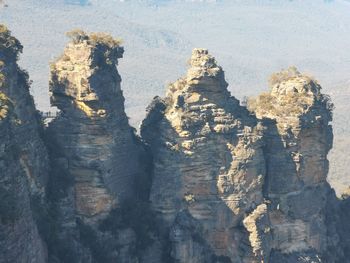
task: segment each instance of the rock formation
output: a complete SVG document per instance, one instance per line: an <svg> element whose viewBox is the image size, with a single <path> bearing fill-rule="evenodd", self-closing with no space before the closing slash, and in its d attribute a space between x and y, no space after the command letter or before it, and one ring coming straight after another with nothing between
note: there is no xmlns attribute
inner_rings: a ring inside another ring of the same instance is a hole
<svg viewBox="0 0 350 263"><path fill-rule="evenodd" d="M271 89L269 93L265 93L250 101L249 106L259 119L263 119L266 127L264 135L266 145L264 150L266 161L267 172L264 187L264 197L269 200L268 210L269 228L273 236L270 246L264 253L271 254L270 262L320 262L329 256L329 250L338 237L330 232L332 222L327 222L327 213L328 201L333 194L326 180L328 169L327 155L332 146L333 133L330 123L332 119L332 105L328 97L321 93L321 86L313 79L300 73L294 67L273 75L271 79ZM326 262L335 262L328 258ZM308 257L309 261L305 261Z"/></svg>
<svg viewBox="0 0 350 263"><path fill-rule="evenodd" d="M339 260L335 262L348 262L350 258L350 225L348 224L350 216L350 198L349 191L346 192L348 193L344 193L343 198L340 202L337 200L338 206L335 206L336 208L332 210L333 214L332 220L336 219L337 223L336 230L339 235L340 240L339 241L340 253L338 252L337 256Z"/></svg>
<svg viewBox="0 0 350 263"><path fill-rule="evenodd" d="M35 221L41 217L37 212L41 210L45 197L45 190L48 172L48 159L45 146L40 136L41 129L39 116L35 109L33 99L29 93L28 75L17 64L17 59L23 48L18 40L13 37L5 26L0 25L0 262L25 262L42 263L46 262L47 254L45 246L40 235Z"/></svg>
<svg viewBox="0 0 350 263"><path fill-rule="evenodd" d="M169 85L165 98L155 97L147 110L148 114L141 127L142 140L128 124L117 65L124 51L119 41L106 34L87 34L79 30L68 33L72 39L61 56L51 66L50 92L52 105L58 107L60 114L44 129L29 92L28 75L17 66L17 57L23 48L4 26L0 26L0 262L67 263L107 263L111 262L132 263L274 263L317 262L338 263L349 262L350 230L348 225L350 204L348 191L339 200L327 182L328 164L327 155L332 146L332 104L316 81L293 68L274 74L270 81L270 91L248 100L248 107L242 105L228 92L223 70L206 49L194 49L186 76Z"/></svg>
<svg viewBox="0 0 350 263"><path fill-rule="evenodd" d="M60 240L71 239L74 252L78 251L76 262L96 262L98 253L103 254L99 249L93 247L92 240L84 243L83 239L80 244L73 244L82 236L94 236L101 241L99 245L105 242L115 243L109 252L110 260L120 260L117 262L134 262L129 259L122 259L120 255L122 248L117 251L117 247L130 246L134 238L133 232L126 230L118 236L124 236L123 244L118 243L118 239L97 230L100 222L107 217L113 209L120 208L123 202L136 197L136 181L140 179L140 156L143 149L129 124L124 109L124 99L120 85L121 79L116 68L119 59L123 54L123 48L118 40L104 34L92 34L88 35L83 32L76 31L70 33L73 40L66 48L63 55L51 65L51 77L50 88L52 105L57 107L61 110L61 114L49 124L47 133L54 170L53 178L54 182L66 182L61 187L62 195L58 197L59 223L63 230L60 236ZM88 253L92 254L92 259L87 257Z"/></svg>
<svg viewBox="0 0 350 263"><path fill-rule="evenodd" d="M327 155L332 145L332 129L329 123L332 119L332 105L328 97L322 94L320 85L313 79L301 74L295 68L273 75L271 92L260 95L257 99L249 101L250 114L228 93L222 70L207 50L195 49L190 60L190 68L186 76L169 86L165 99L155 98L148 110L149 114L142 126L142 137L149 143L153 153L154 165L151 200L162 224L164 241L169 235L170 257L176 262L254 262L335 262L341 253L337 248L339 238L329 212L330 207L335 207L334 194L326 180L328 169Z"/></svg>
<svg viewBox="0 0 350 263"><path fill-rule="evenodd" d="M227 262L228 258L236 262L252 262L251 256L245 245L249 243L247 232L242 226L242 219L263 204L262 188L265 176L265 163L262 147L262 127L236 99L228 92L223 70L206 49L195 49L190 60L190 68L186 76L168 87L165 99L155 98L148 111L148 115L142 126L142 137L149 143L152 150L154 162L153 180L150 199L162 223L164 237L170 235L171 250L169 255L177 262Z"/></svg>

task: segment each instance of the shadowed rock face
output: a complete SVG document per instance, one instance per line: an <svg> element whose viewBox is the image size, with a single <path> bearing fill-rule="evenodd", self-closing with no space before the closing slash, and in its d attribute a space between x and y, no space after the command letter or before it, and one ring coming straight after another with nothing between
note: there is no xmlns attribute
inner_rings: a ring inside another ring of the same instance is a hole
<svg viewBox="0 0 350 263"><path fill-rule="evenodd" d="M21 43L10 34L5 26L0 25L0 262L47 262L47 256L46 249L39 234L35 219L38 215L34 214L35 207L40 207L45 198L45 190L48 172L48 160L45 146L39 135L40 129L39 119L32 98L29 93L28 75L17 66L17 58L22 49Z"/></svg>
<svg viewBox="0 0 350 263"><path fill-rule="evenodd" d="M77 232L76 218L80 219L84 225L92 227L96 232L100 221L108 216L112 209L117 208L126 200L136 197L135 181L140 173L139 155L142 150L133 130L129 125L124 109L124 99L120 85L121 79L116 67L118 59L123 56L123 49L118 41L113 39L109 36L101 34L79 35L69 44L60 58L52 64L50 88L52 105L58 107L61 111L60 116L50 123L48 129L48 138L51 143L50 151L54 167L62 172L54 175L57 181L67 179L69 183L64 187L65 195L58 201L61 213L60 225L67 231L67 235L79 236ZM127 243L134 238L128 237L123 243Z"/></svg>
<svg viewBox="0 0 350 263"><path fill-rule="evenodd" d="M61 110L60 115L51 122L44 133L30 95L27 74L17 66L17 57L23 48L4 26L0 26L0 262L56 262L93 263L97 262L146 263L174 262L179 263L209 263L314 262L341 263L349 261L349 193L344 193L342 201L338 200L326 181L328 170L327 155L332 146L332 104L317 82L292 68L273 75L270 91L250 100L246 109L228 92L223 70L206 49L195 49L190 60L190 66L186 75L168 87L165 98L155 97L148 109L148 114L141 127L142 140L135 136L124 110L124 99L120 85L121 79L116 67L123 53L120 42L105 34L86 34L81 31L70 32L73 42L68 44L62 56L51 65L51 102ZM49 159L42 138L43 133L49 152ZM51 164L50 177L46 176ZM152 169L152 179L148 174Z"/></svg>
<svg viewBox="0 0 350 263"><path fill-rule="evenodd" d="M326 229L332 229L332 222L327 222L327 211L330 199L334 194L331 190L326 180L328 169L327 155L332 145L333 136L330 124L332 106L327 96L322 94L320 85L314 80L301 74L294 69L290 69L277 74L281 79L272 85L270 92L260 95L255 101L251 101L249 106L256 114L258 118L265 119L266 130L264 136L266 142L265 153L267 171L265 185L265 196L270 202L268 212L273 237L270 248L272 252L271 262L289 262L302 262L303 258L308 258L312 261L320 262L330 255L329 244L337 241L337 235ZM333 262L337 259L334 255L325 262Z"/></svg>
<svg viewBox="0 0 350 263"><path fill-rule="evenodd" d="M342 254L337 248L338 236L335 230L336 226L330 211L338 205L326 180L328 169L327 155L332 145L332 129L329 123L332 119L332 105L328 97L322 94L320 85L312 79L299 73L293 68L275 75L271 91L249 101L249 110L258 117L251 115L228 93L222 70L207 50L194 49L187 76L170 85L165 99L155 98L148 110L148 115L142 126L142 135L153 151L154 165L151 199L154 208L159 214L165 236L170 235L170 256L177 262L209 262L213 260L219 262L301 262L322 262L336 262Z"/></svg>
<svg viewBox="0 0 350 263"><path fill-rule="evenodd" d="M76 43L70 43L66 49L62 57L52 64L51 80L50 87L52 105L58 107L62 112L61 116L51 123L49 129L50 134L56 142L61 151L69 173L74 178L75 202L77 213L87 217L94 217L110 211L122 199L134 195L132 188L137 168L133 162L135 162L136 149L131 129L124 111L124 99L120 86L121 79L116 69L117 59L122 57L123 51L121 46L110 47L101 43L91 43L87 41L83 41Z"/></svg>
<svg viewBox="0 0 350 263"><path fill-rule="evenodd" d="M246 231L241 227L243 218L263 202L262 189L265 173L265 166L262 147L260 126L254 117L251 117L246 109L240 106L238 101L228 93L223 71L206 49L195 49L190 60L190 67L186 76L168 87L167 96L163 99L156 98L149 109L148 115L142 126L141 134L152 149L154 161L153 181L151 193L151 201L163 224L164 237L170 230L171 256L178 262L211 262L212 258L240 258L238 262L251 256L242 242L248 238ZM196 226L192 230L191 224Z"/></svg>

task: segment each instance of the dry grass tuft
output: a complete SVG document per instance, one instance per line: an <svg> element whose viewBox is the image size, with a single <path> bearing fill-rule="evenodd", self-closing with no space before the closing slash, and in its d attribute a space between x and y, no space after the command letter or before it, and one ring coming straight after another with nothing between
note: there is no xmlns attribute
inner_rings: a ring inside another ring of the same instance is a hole
<svg viewBox="0 0 350 263"><path fill-rule="evenodd" d="M75 29L66 33L66 36L73 40L74 44L80 43L84 41L92 45L96 45L100 44L108 46L110 48L114 48L119 47L121 46L123 41L121 39L115 38L114 38L109 34L101 32L99 33L93 33L89 34L80 29Z"/></svg>
<svg viewBox="0 0 350 263"><path fill-rule="evenodd" d="M301 77L302 75L297 69L295 66L292 66L287 69L283 70L279 72L273 73L270 77L269 81L268 81L270 89L271 88L277 84L282 83L280 82L286 81L293 78L297 77Z"/></svg>

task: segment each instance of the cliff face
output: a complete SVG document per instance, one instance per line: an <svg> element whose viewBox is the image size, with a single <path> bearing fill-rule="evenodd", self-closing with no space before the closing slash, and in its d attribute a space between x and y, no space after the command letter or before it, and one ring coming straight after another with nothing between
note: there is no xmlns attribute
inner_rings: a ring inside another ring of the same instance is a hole
<svg viewBox="0 0 350 263"><path fill-rule="evenodd" d="M337 217L337 231L339 234L340 239L339 244L343 253L339 256L340 260L337 262L346 262L349 260L350 256L350 226L348 223L350 216L350 189L348 189L347 193L343 196L343 200L340 203L340 204L335 211L335 216L332 218Z"/></svg>
<svg viewBox="0 0 350 263"><path fill-rule="evenodd" d="M271 253L271 262L303 262L304 258L318 262L327 258L327 262L333 262L337 259L333 256L330 258L330 246L334 246L337 241L337 235L331 231L332 223L327 221L327 211L329 202L334 194L331 190L326 180L328 169L327 155L332 145L333 136L330 124L332 105L327 96L322 94L320 85L314 80L299 73L294 67L273 75L271 80L272 84L270 92L260 95L255 101L251 101L249 106L259 119L264 119L266 130L264 136L266 142L265 153L267 171L264 190L264 195L269 201L269 213L270 231L274 234L270 247L265 253Z"/></svg>
<svg viewBox="0 0 350 263"><path fill-rule="evenodd" d="M20 160L29 182L32 195L42 195L44 194L48 171L48 161L47 152L43 142L40 136L41 129L40 116L36 110L33 99L29 92L29 78L26 72L19 68L17 64L17 58L22 51L22 47L18 40L11 36L5 26L1 26L0 29L0 61L1 77L0 75L1 90L12 102L15 105L14 110L18 123L16 133L17 144L21 148L20 155Z"/></svg>
<svg viewBox="0 0 350 263"><path fill-rule="evenodd" d="M229 95L222 70L206 50L197 49L193 51L187 76L170 85L164 99L156 98L148 109L149 113L142 127L142 137L149 143L153 153L154 165L151 200L162 224L164 241L169 235L170 257L177 262L246 262L336 262L343 253L337 248L339 239L333 214L338 204L333 193L326 180L328 169L327 155L332 145L332 129L329 123L332 119L332 105L328 97L322 94L320 85L311 78L301 74L294 68L273 75L271 91L249 101L249 109L255 115L250 115L244 107L239 106L238 101Z"/></svg>
<svg viewBox="0 0 350 263"><path fill-rule="evenodd" d="M164 239L170 235L170 256L177 262L226 262L229 258L235 262L252 262L247 232L242 226L242 220L263 203L262 187L265 175L265 166L261 139L262 127L236 99L229 94L223 71L212 56L205 49L195 49L190 60L190 68L186 76L168 87L167 96L163 99L156 98L149 108L148 116L143 123L141 133L143 138L149 143L153 153L154 163L153 179L150 199L162 225Z"/></svg>
<svg viewBox="0 0 350 263"><path fill-rule="evenodd" d="M121 79L116 68L118 60L123 54L123 49L118 41L105 34L95 34L87 35L82 32L71 33L73 40L67 47L61 57L51 65L51 77L50 88L52 105L57 107L61 110L61 114L49 124L47 135L50 145L50 153L54 171L52 180L59 182L66 181L60 190L63 194L56 199L59 209L59 223L63 230L60 238L64 240L67 234L72 241L81 237L81 243L85 246L74 250L80 250L77 256L81 262L89 262L97 257L91 242L84 242L85 231L97 236L98 243L109 242L114 243L114 247L108 254L116 254L110 257L119 262L132 262L130 258L120 258L122 249L117 250L117 246L129 246L134 238L131 230L119 235L124 237L123 244L119 244L116 239L98 230L100 222L107 217L113 209L120 208L123 202L136 197L135 184L136 180L140 179L140 165L139 160L142 149L139 142L128 123L127 117L124 111L124 99L120 85ZM93 259L85 258L90 253ZM84 252L87 247L90 252Z"/></svg>
<svg viewBox="0 0 350 263"><path fill-rule="evenodd" d="M48 172L48 160L45 146L39 135L40 129L39 119L35 109L33 100L29 93L28 77L26 73L17 66L17 58L22 49L21 43L10 34L5 26L0 25L0 262L46 262L47 254L45 246L38 232L38 228L35 221L41 216L35 212L42 206L45 199L45 189Z"/></svg>
<svg viewBox="0 0 350 263"><path fill-rule="evenodd" d="M97 262L146 263L174 262L179 263L242 263L319 262L336 263L349 261L349 193L344 193L343 200L338 200L327 182L328 164L327 155L332 146L332 104L316 81L293 68L274 74L271 79L270 91L248 101L248 109L228 92L223 70L206 49L195 49L190 60L190 68L185 76L169 86L165 98L156 97L147 110L148 114L141 127L142 140L134 134L124 110L124 99L120 84L121 78L117 70L118 59L122 57L123 51L119 41L105 34L89 34L79 31L68 33L72 39L61 56L51 66L50 92L52 105L59 108L60 113L44 131L29 92L28 75L17 66L17 57L23 48L4 26L0 26L0 262L67 263L93 263Z"/></svg>

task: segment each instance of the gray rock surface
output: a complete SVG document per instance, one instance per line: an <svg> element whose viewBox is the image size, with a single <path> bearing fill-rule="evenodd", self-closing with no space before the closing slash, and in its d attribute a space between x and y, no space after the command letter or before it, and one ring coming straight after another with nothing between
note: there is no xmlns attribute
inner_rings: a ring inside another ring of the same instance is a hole
<svg viewBox="0 0 350 263"><path fill-rule="evenodd" d="M324 95L318 82L292 68L272 75L269 91L249 100L247 108L229 93L223 70L206 49L194 49L187 74L169 86L165 98L155 97L147 110L148 114L141 127L142 140L129 125L124 109L124 100L117 64L124 51L120 41L106 34L75 31L68 33L72 39L61 56L51 66L50 92L52 105L59 108L60 113L48 126L45 131L30 95L27 74L17 66L17 57L23 48L4 26L0 26L0 262L77 263L113 262L130 263L202 263L323 262L332 263L349 262L349 192L344 192L340 201L327 182L328 166L327 154L332 147L333 137L331 122L333 106L328 96Z"/></svg>
<svg viewBox="0 0 350 263"><path fill-rule="evenodd" d="M14 38L5 26L0 25L0 262L22 262L43 263L47 261L47 252L46 247L39 233L36 220L40 215L36 214L37 208L41 206L45 199L45 190L49 166L47 152L40 134L41 128L38 115L35 109L33 99L29 93L29 83L27 74L17 64L17 59L23 48L18 40Z"/></svg>
<svg viewBox="0 0 350 263"><path fill-rule="evenodd" d="M321 93L321 86L313 79L300 73L294 67L272 75L270 92L265 93L250 101L248 106L256 114L259 119L263 119L266 127L264 137L266 144L264 152L265 153L267 172L264 186L265 198L269 200L268 213L270 228L273 238L269 249L263 253L271 253L271 262L303 262L303 258L310 260L305 262L335 262L337 259L335 255L331 256L329 247L338 239L337 233L331 233L332 222L327 221L328 200L334 195L326 180L328 172L329 163L327 159L327 155L332 146L333 136L331 124L333 106L328 97Z"/></svg>
<svg viewBox="0 0 350 263"><path fill-rule="evenodd" d="M47 135L51 143L50 152L53 162L54 170L61 170L63 173L56 173L54 180L58 181L67 180L67 184L63 186L64 196L57 201L60 213L59 223L64 230L60 239L64 240L67 234L72 241L84 235L81 230L96 235L100 246L109 239L108 234L99 231L98 227L102 220L107 218L110 212L114 209L120 208L123 202L137 196L135 182L140 179L140 154L143 149L133 130L129 125L124 109L124 97L120 86L121 78L117 70L118 59L123 56L123 48L118 40L104 34L93 34L88 35L83 32L76 31L71 33L72 41L66 48L63 55L51 65L51 75L50 88L52 105L58 107L61 111L60 115L49 124ZM108 253L116 255L109 256L120 262L134 262L130 253L122 258L119 254L123 253L116 248ZM132 235L119 234L126 236L121 245L114 239L114 246L120 245L122 247L133 242ZM93 256L93 260L97 260L96 254L105 253L101 251L94 252L90 239L87 245ZM90 260L84 261L85 248L81 247L78 253L79 262L90 262ZM81 223L76 223L77 217Z"/></svg>
<svg viewBox="0 0 350 263"><path fill-rule="evenodd" d="M156 98L149 109L149 113L141 128L142 137L149 143L153 153L154 164L153 179L150 200L162 223L161 227L165 239L169 234L171 247L170 256L176 262L211 262L211 260L230 258L234 262L251 262L251 251L244 246L244 241L249 243L247 231L242 228L242 219L264 201L262 189L265 173L265 164L262 147L262 127L237 100L228 92L223 70L206 49L194 49L187 75L168 87L167 94L163 100Z"/></svg>
<svg viewBox="0 0 350 263"><path fill-rule="evenodd" d="M328 164L327 155L332 146L333 135L331 126L333 105L328 97L321 93L321 86L313 79L300 73L294 68L274 74L271 80L271 91L249 100L248 107L251 114L228 93L222 70L206 49L194 49L187 76L170 85L165 99L155 98L148 110L148 115L142 126L141 134L152 150L154 161L151 201L162 223L163 241L170 244L170 257L176 262L208 262L212 260L227 262L339 262L343 252L339 248L339 232L332 214L338 207L338 201L327 182Z"/></svg>

